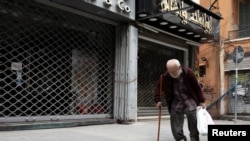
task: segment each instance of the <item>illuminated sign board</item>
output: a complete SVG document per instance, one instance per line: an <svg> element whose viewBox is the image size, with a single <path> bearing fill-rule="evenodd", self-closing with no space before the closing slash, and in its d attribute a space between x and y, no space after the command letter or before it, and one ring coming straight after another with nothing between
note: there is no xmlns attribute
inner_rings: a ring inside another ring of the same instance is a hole
<svg viewBox="0 0 250 141"><path fill-rule="evenodd" d="M218 41L219 39L219 22L221 18L219 15L217 15L195 3L189 0L158 0L154 1L148 0L137 0L137 9L136 18L139 22L146 23L146 24L175 34L189 39L197 42ZM149 5L145 5L146 2ZM163 23L165 23L163 27Z"/></svg>

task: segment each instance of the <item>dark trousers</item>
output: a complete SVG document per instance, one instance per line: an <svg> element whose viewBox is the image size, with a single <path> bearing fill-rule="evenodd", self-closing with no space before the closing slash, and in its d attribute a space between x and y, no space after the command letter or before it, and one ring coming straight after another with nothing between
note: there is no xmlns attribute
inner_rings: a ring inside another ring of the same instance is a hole
<svg viewBox="0 0 250 141"><path fill-rule="evenodd" d="M183 130L184 122L184 116L186 113L187 119L189 132L190 140L193 141L199 141L199 133L197 127L197 123L196 110L190 111L185 110L182 112L178 112L173 110L172 109L170 113L170 117L171 127L172 133L176 141L179 141L183 139L185 141L187 140L185 135L184 134Z"/></svg>

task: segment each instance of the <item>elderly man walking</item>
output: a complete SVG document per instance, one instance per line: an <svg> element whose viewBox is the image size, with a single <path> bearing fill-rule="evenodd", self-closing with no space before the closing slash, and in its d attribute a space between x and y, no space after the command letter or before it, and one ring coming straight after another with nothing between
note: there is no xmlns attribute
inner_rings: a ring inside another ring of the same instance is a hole
<svg viewBox="0 0 250 141"><path fill-rule="evenodd" d="M180 62L176 59L171 59L167 61L166 66L167 71L161 75L161 79L158 82L156 86L154 96L154 101L156 102L156 106L159 110L162 106L162 102L160 88L160 84L162 88L163 96L166 100L170 116L171 131L176 141L186 141L187 139L183 132L184 120L184 114L187 118L190 140L193 141L199 141L199 133L197 128L196 107L201 106L205 109L205 103L204 105L205 98L201 87L198 82L197 78L191 68L185 66L180 64Z"/></svg>

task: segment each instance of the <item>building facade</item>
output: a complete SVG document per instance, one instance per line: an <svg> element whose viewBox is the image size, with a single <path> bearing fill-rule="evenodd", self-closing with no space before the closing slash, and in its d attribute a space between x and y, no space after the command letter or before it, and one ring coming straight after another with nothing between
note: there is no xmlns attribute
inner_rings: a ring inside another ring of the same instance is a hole
<svg viewBox="0 0 250 141"><path fill-rule="evenodd" d="M212 104L210 111L214 117L219 117L225 114L250 114L250 109L249 105L250 101L249 96L249 67L249 46L250 28L248 23L250 19L249 11L250 5L250 0L230 0L225 3L221 0L210 1L200 0L201 5L205 6L213 12L220 14L223 18L220 23L220 42L216 42L202 45L199 49L199 54L197 60L199 63L199 71L197 71L199 75L199 79L204 83L206 94L209 99L208 104ZM234 89L237 83L237 91Z"/></svg>
<svg viewBox="0 0 250 141"><path fill-rule="evenodd" d="M2 0L0 3L1 69L0 121L1 122L25 122L73 120L78 119L83 120L95 119L105 120L112 119L127 122L135 122L139 116L157 115L153 95L154 87L159 75L165 71L165 62L171 58L176 58L189 67L196 68L195 60L197 48L203 43L218 41L218 27L221 17L201 6L189 0L152 1L146 0L133 1L115 0L105 1L79 0L74 1L62 0L32 0L24 1L18 0L14 1Z"/></svg>

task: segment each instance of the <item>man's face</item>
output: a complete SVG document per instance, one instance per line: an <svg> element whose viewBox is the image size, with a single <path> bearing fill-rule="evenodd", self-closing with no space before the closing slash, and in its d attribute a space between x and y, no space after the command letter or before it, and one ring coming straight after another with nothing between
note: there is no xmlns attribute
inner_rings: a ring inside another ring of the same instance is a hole
<svg viewBox="0 0 250 141"><path fill-rule="evenodd" d="M180 75L182 71L181 72L181 67L174 66L170 66L167 68L169 75L170 73L170 76L174 78L178 78Z"/></svg>

